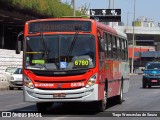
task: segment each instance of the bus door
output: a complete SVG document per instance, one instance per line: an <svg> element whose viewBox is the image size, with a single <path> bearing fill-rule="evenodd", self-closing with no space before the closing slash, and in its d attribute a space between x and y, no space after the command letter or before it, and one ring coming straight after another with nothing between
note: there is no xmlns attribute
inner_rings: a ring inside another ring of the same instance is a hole
<svg viewBox="0 0 160 120"><path fill-rule="evenodd" d="M102 99L104 96L104 90L106 90L106 88L104 88L106 78L105 65L105 41L102 37L101 32L100 34L100 30L98 30L98 52L99 58L98 56L99 62L99 91L100 95L99 93L99 99Z"/></svg>

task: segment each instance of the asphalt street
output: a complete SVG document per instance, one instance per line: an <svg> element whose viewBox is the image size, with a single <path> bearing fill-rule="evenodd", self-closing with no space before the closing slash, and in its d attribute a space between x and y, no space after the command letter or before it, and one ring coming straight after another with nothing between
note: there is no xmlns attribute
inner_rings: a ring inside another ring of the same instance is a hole
<svg viewBox="0 0 160 120"><path fill-rule="evenodd" d="M41 114L43 118L37 117L39 118L31 118L29 119L47 120L64 120L62 119L69 120L76 119L80 120L85 119L90 119L94 120L101 119L109 119L114 120L119 119L128 120L128 118L129 117L122 117L120 116L124 116L129 113L129 114L133 113L137 115L136 117L130 117L129 118L135 120L135 119L139 120L143 119L147 120L154 119L160 119L160 117L151 117L152 115L154 116L154 113L160 113L160 86L149 88L142 88L142 75L132 75L134 76L130 76L130 87L128 93L124 94L124 101L122 104L118 104L114 102L114 98L109 99L108 102L107 107L105 112L101 112L99 113L95 111L93 106L90 104L82 103L76 104L78 103L70 104L65 104L58 103L54 105L53 106L48 112L49 113ZM9 91L0 91L0 110L1 112L6 111L13 112L17 111L20 112L25 113L31 112L35 113L39 112L37 111L35 103L33 103L23 102L23 90L11 90ZM137 117L139 114L137 113L144 113L148 115L145 115L150 117ZM22 118L17 117L11 118L0 118L1 119L9 119L13 120L13 119L17 120ZM107 117L112 114L112 115L116 117ZM23 117L23 119L28 119L28 118Z"/></svg>

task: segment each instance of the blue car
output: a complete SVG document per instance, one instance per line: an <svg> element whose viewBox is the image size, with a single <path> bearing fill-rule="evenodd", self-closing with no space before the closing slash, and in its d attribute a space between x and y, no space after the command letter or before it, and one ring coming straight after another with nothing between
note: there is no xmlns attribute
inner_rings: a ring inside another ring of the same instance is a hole
<svg viewBox="0 0 160 120"><path fill-rule="evenodd" d="M155 86L160 85L160 62L151 62L147 63L144 70L143 71L142 86L144 88L146 88L148 85L148 88L151 88L151 86Z"/></svg>

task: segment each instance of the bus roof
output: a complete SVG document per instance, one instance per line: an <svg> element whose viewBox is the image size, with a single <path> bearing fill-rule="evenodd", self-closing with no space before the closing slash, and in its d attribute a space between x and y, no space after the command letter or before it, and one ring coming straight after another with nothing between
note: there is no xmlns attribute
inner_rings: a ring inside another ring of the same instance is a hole
<svg viewBox="0 0 160 120"><path fill-rule="evenodd" d="M90 21L94 21L94 20L87 18L81 18L77 17L73 18L67 17L68 18L64 17L62 18L50 18L42 19L38 19L26 21L26 23L33 22L46 21L59 20L78 20L87 21L85 20Z"/></svg>

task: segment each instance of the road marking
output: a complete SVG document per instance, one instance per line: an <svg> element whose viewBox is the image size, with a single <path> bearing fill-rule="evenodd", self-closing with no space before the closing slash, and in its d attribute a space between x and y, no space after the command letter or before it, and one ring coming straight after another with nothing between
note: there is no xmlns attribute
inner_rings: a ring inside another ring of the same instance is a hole
<svg viewBox="0 0 160 120"><path fill-rule="evenodd" d="M156 93L160 93L157 91L156 92L152 92L156 94Z"/></svg>
<svg viewBox="0 0 160 120"><path fill-rule="evenodd" d="M53 120L58 120L66 118L67 117L59 117Z"/></svg>
<svg viewBox="0 0 160 120"><path fill-rule="evenodd" d="M131 84L133 85L129 85L132 86L136 86L141 84Z"/></svg>
<svg viewBox="0 0 160 120"><path fill-rule="evenodd" d="M66 115L68 116L60 117L53 119L54 120L58 120L63 119L68 117L70 115Z"/></svg>
<svg viewBox="0 0 160 120"><path fill-rule="evenodd" d="M131 99L127 97L125 98L123 99L126 100Z"/></svg>

